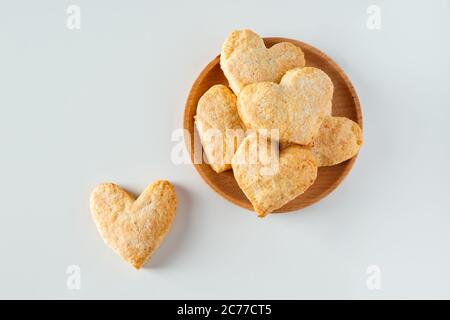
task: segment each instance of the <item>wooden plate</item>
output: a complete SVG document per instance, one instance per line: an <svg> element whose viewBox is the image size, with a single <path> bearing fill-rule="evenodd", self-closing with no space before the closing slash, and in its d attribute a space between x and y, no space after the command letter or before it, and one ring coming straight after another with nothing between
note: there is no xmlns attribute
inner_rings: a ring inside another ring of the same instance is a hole
<svg viewBox="0 0 450 320"><path fill-rule="evenodd" d="M343 71L333 60L317 49L309 45L299 41L283 38L264 38L265 46L270 47L279 42L290 42L300 47L304 51L307 66L320 68L329 75L334 85L333 103L333 116L344 116L357 122L362 127L362 116L358 97L350 81ZM301 209L319 201L336 188L350 171L356 159L356 157L335 166L319 168L317 180L306 192L277 210L277 213L287 212ZM187 100L184 113L184 128L189 132L191 137L197 134L194 130L194 117L199 99L210 87L216 84L229 85L220 67L218 55L205 67L196 80L192 87ZM231 170L218 174L213 171L207 163L193 164L206 183L222 196L233 203L246 209L253 210L252 206L238 185ZM194 139L186 139L186 143L192 159L194 155Z"/></svg>

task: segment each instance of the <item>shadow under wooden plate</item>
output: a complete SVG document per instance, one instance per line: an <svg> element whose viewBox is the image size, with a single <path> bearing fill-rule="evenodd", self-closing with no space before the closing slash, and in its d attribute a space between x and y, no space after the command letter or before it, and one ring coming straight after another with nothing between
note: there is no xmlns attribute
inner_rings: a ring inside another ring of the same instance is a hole
<svg viewBox="0 0 450 320"><path fill-rule="evenodd" d="M334 91L332 103L333 107L333 116L344 116L356 122L362 127L362 115L358 97L350 81L343 71L333 60L317 49L300 41L284 38L264 38L265 46L270 47L279 42L290 42L300 47L304 51L307 66L320 68L330 76L334 86ZM319 201L336 188L350 171L356 159L356 157L335 166L319 168L317 178L313 185L303 194L294 199L274 212L278 213L287 212L301 209ZM229 85L220 67L218 55L214 60L209 63L200 74L192 87L187 100L184 113L184 127L190 134L191 139L186 139L186 143L192 159L194 155L194 142L193 138L196 134L194 126L194 117L199 99L210 87L216 84ZM231 170L218 174L213 171L207 163L193 164L204 180L219 194L233 203L249 210L254 209L238 185Z"/></svg>

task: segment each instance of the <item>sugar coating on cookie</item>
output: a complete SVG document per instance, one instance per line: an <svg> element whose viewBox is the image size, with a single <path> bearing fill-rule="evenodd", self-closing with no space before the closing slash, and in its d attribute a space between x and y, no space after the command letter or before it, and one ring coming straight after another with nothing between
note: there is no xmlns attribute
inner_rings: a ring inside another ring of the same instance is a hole
<svg viewBox="0 0 450 320"><path fill-rule="evenodd" d="M330 166L338 164L355 156L358 152L362 144L363 139L362 135L362 131L359 125L355 122L344 117L326 117L322 123L317 136L315 138L312 145L311 150L318 162L319 166Z"/></svg>
<svg viewBox="0 0 450 320"><path fill-rule="evenodd" d="M285 143L290 142L305 145L310 144L317 133L324 118L331 114L331 101L333 94L333 83L326 73L315 67L293 68L285 74L279 84L272 82L264 82L248 85L241 91L238 97L238 112L245 126L252 129L258 129L279 130L280 142Z"/></svg>
<svg viewBox="0 0 450 320"><path fill-rule="evenodd" d="M275 45L268 49L265 45L263 39L257 34L250 30L238 30L230 33L222 47L220 59L220 65L231 87L235 94L239 94L240 90L247 85L252 83L268 81L275 82L279 82L283 75L289 70L298 67L303 67L305 63L304 55L301 49L292 43L284 42Z"/></svg>
<svg viewBox="0 0 450 320"><path fill-rule="evenodd" d="M176 194L173 186L170 182L163 180L158 180L149 185L137 199L118 186L112 183L104 183L97 186L91 194L90 201L90 206L92 217L104 241L127 262L137 269L147 262L151 255L158 247L169 230L176 213Z"/></svg>
<svg viewBox="0 0 450 320"><path fill-rule="evenodd" d="M259 217L263 217L269 213L281 207L306 191L314 182L317 176L317 166L316 161L309 149L296 145L290 146L283 150L278 151L278 145L271 140L266 139L266 143L261 145L261 140L255 137L255 135L248 135L240 145L232 161L234 176L238 184L253 206L255 211ZM261 156L260 150L266 149L266 156ZM255 159L255 151L257 155Z"/></svg>
<svg viewBox="0 0 450 320"><path fill-rule="evenodd" d="M237 110L236 101L236 97L229 88L223 85L215 85L208 90L199 100L195 117L195 124L199 134L201 142L209 164L214 171L218 173L231 169L231 160L239 143L244 138L244 131Z"/></svg>

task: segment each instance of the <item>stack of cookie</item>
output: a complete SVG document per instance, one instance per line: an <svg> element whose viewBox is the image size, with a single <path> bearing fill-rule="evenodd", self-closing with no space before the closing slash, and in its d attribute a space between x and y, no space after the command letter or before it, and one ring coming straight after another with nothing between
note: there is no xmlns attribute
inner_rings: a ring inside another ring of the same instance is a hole
<svg viewBox="0 0 450 320"><path fill-rule="evenodd" d="M214 85L199 100L195 117L195 122L206 157L212 169L218 173L232 169L238 184L252 204L258 216L262 217L279 208L306 191L315 182L318 167L335 165L351 158L357 154L362 143L362 132L358 124L347 118L332 116L333 83L326 73L317 68L305 67L306 63L302 49L290 43L279 43L268 49L265 45L263 39L249 29L231 32L223 45L220 58L220 65L231 89L223 85Z"/></svg>

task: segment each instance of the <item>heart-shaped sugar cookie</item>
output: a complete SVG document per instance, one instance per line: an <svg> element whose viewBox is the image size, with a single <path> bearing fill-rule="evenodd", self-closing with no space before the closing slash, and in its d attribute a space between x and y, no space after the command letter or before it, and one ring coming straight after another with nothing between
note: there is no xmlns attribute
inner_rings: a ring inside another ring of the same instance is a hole
<svg viewBox="0 0 450 320"><path fill-rule="evenodd" d="M201 142L209 164L215 172L219 173L231 169L231 160L237 148L238 143L244 135L244 131L237 111L236 102L236 96L225 85L215 85L208 90L199 100L195 117L195 124L199 134Z"/></svg>
<svg viewBox="0 0 450 320"><path fill-rule="evenodd" d="M134 267L138 269L146 262L157 248L164 237L169 230L176 212L176 194L173 186L167 181L155 181L147 187L143 193L136 199L118 186L112 183L99 184L92 193L90 199L90 208L93 219L104 241L117 253Z"/></svg>
<svg viewBox="0 0 450 320"><path fill-rule="evenodd" d="M305 63L304 55L301 49L293 44L285 42L277 44L267 49L262 38L251 30L238 30L230 33L222 47L220 59L220 65L233 91L238 94L243 87L252 83L267 81L278 82L285 73L289 70L298 67L303 67Z"/></svg>
<svg viewBox="0 0 450 320"><path fill-rule="evenodd" d="M319 166L330 166L338 164L351 158L357 154L362 144L362 131L357 123L344 117L333 117L329 116L324 119L317 135L314 139L311 149L312 153L316 157Z"/></svg>
<svg viewBox="0 0 450 320"><path fill-rule="evenodd" d="M317 176L317 167L315 158L308 149L297 145L293 145L283 150L278 151L278 144L273 141L261 138L254 134L247 136L242 142L232 160L232 165L235 178L238 184L252 204L258 216L263 217L269 213L281 207L307 190L314 182ZM266 152L261 153L261 150L266 150Z"/></svg>
<svg viewBox="0 0 450 320"><path fill-rule="evenodd" d="M317 133L325 116L330 114L330 105L333 93L333 85L331 80L322 70L311 67L291 69L284 75L279 84L268 82L257 83L246 86L240 93L238 97L238 111L245 126L252 129L259 129L278 130L281 143L291 142L303 145L309 145Z"/></svg>

